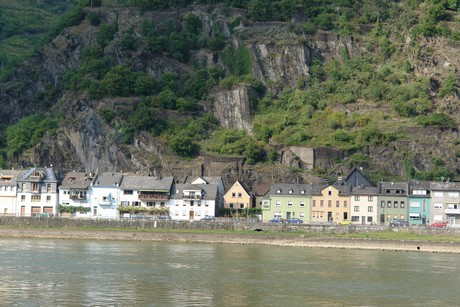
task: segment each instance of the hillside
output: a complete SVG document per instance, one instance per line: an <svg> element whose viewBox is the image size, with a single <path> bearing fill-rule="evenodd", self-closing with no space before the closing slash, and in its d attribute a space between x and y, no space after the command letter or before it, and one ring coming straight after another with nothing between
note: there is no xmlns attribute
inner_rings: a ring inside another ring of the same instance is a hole
<svg viewBox="0 0 460 307"><path fill-rule="evenodd" d="M459 18L457 1L321 1L309 0L287 1L192 1L109 1L81 1L77 7L63 15L42 38L42 47L14 69L0 85L1 148L3 168L53 164L57 169L116 170L173 175L178 178L202 174L223 176L228 181L244 179L250 182L262 181L324 180L357 165L375 181L417 178L433 180L456 179L459 174L460 140L458 136Z"/></svg>

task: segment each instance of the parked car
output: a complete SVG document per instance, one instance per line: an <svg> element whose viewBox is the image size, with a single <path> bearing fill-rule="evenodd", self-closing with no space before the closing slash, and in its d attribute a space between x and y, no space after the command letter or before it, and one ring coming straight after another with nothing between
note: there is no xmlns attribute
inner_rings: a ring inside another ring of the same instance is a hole
<svg viewBox="0 0 460 307"><path fill-rule="evenodd" d="M343 220L338 222L337 221L337 225L350 225L351 223L351 221L349 220Z"/></svg>
<svg viewBox="0 0 460 307"><path fill-rule="evenodd" d="M48 213L40 213L35 216L39 217L48 217L52 216Z"/></svg>
<svg viewBox="0 0 460 307"><path fill-rule="evenodd" d="M171 216L167 215L160 215L155 218L158 220L168 221L172 219Z"/></svg>
<svg viewBox="0 0 460 307"><path fill-rule="evenodd" d="M430 223L430 227L439 228L445 228L449 225L448 224L447 222L435 222L431 224Z"/></svg>
<svg viewBox="0 0 460 307"><path fill-rule="evenodd" d="M206 217L205 215L202 219L201 217L201 221L214 221L217 219L213 216L206 215Z"/></svg>
<svg viewBox="0 0 460 307"><path fill-rule="evenodd" d="M410 225L408 221L399 219L394 219L389 225L392 227L409 227Z"/></svg>
<svg viewBox="0 0 460 307"><path fill-rule="evenodd" d="M287 218L286 223L301 224L303 223L303 220L302 220L298 218L290 218L292 219L288 219Z"/></svg>
<svg viewBox="0 0 460 307"><path fill-rule="evenodd" d="M283 222L282 218L274 218L270 220L269 219L268 223L281 223Z"/></svg>
<svg viewBox="0 0 460 307"><path fill-rule="evenodd" d="M150 219L152 218L143 214L133 214L132 216L131 214L131 219L142 220L146 219Z"/></svg>

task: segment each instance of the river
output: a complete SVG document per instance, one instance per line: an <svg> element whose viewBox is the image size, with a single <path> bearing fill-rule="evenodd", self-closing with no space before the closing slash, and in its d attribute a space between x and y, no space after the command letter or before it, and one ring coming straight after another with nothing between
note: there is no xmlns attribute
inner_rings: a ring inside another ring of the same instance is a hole
<svg viewBox="0 0 460 307"><path fill-rule="evenodd" d="M265 246L255 245L136 242L31 239L0 239L0 306L319 306L456 306L460 305L460 269L458 255L421 253Z"/></svg>

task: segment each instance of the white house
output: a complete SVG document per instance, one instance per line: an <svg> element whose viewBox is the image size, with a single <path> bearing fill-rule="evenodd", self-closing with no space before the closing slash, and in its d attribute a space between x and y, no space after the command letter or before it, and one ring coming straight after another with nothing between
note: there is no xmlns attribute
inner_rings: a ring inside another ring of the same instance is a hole
<svg viewBox="0 0 460 307"><path fill-rule="evenodd" d="M187 182L185 183L196 185L215 185L217 186L218 196L217 205L219 208L224 206L224 202L225 188L222 178L223 177L215 176L200 176L196 177L191 180L187 180Z"/></svg>
<svg viewBox="0 0 460 307"><path fill-rule="evenodd" d="M0 214L6 216L15 216L16 214L17 186L17 180L25 174L25 171L7 170L0 170Z"/></svg>
<svg viewBox="0 0 460 307"><path fill-rule="evenodd" d="M131 209L137 209L144 212L147 210L148 214L168 214L169 206L169 200L173 183L173 177L164 177L160 178L148 176L128 175L124 174L120 187L120 212L132 212L137 210L128 210Z"/></svg>
<svg viewBox="0 0 460 307"><path fill-rule="evenodd" d="M216 216L218 208L218 200L219 198L218 185L208 184L174 184L170 201L170 214L173 220L185 220L194 221L199 220L205 216Z"/></svg>
<svg viewBox="0 0 460 307"><path fill-rule="evenodd" d="M123 176L121 173L108 172L96 175L89 191L89 200L91 207L91 217L96 218L104 218L115 219L119 218L118 210L120 190L120 186Z"/></svg>
<svg viewBox="0 0 460 307"><path fill-rule="evenodd" d="M350 210L351 222L354 224L371 225L377 223L377 219L378 189L377 187L371 187L355 186L357 187L352 187L350 203Z"/></svg>
<svg viewBox="0 0 460 307"><path fill-rule="evenodd" d="M35 216L41 213L45 213L55 216L57 212L58 197L57 180L53 168L32 168L24 174L18 181L18 187L16 203L16 215L25 216Z"/></svg>
<svg viewBox="0 0 460 307"><path fill-rule="evenodd" d="M70 209L74 217L81 218L86 218L91 217L91 205L89 199L89 190L95 176L93 173L79 172L68 172L59 187L59 204Z"/></svg>

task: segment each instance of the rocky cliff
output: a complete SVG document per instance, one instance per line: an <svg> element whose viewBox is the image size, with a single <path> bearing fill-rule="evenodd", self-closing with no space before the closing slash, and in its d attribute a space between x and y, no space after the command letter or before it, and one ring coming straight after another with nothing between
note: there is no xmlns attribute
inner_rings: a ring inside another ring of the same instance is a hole
<svg viewBox="0 0 460 307"><path fill-rule="evenodd" d="M116 99L95 100L82 93L71 93L60 90L64 73L81 65L83 49L96 43L97 29L85 19L80 25L67 28L14 73L10 81L0 84L1 121L10 124L27 115L42 112L59 112L63 119L55 137L45 139L33 149L33 153L19 159L19 164L52 165L58 168L98 171L114 170L121 171L156 172L181 178L193 175L207 174L218 175L216 169L230 181L244 176L251 181L262 180L297 181L298 174L289 170L294 167L309 169L316 167L334 169L337 161L347 158L344 153L334 149L317 149L319 154L307 163L301 163L301 155L296 155L301 149L289 150L278 148L279 157L274 167L248 167L241 158L212 162L214 158L200 156L192 161L183 161L174 156L163 141L147 133L135 133L133 144L121 144L117 130L101 118L99 111L102 106L116 108ZM313 60L341 59L344 49L350 57L359 56L366 52L365 42L356 42L351 36L347 37L320 31L313 36L293 31L291 22L281 23L254 23L247 20L243 10L229 10L219 6L200 7L192 6L187 9L141 13L137 10L125 9L114 11L107 8L86 8L87 12L96 11L106 23L116 23L118 28L115 38L105 47L104 52L120 64L127 63L157 78L165 72L176 72L180 75L194 68L164 55L154 55L141 48L134 53L123 51L120 44L123 33L131 29L142 40L141 25L144 20L163 20L169 18L178 20L191 11L199 17L203 25L201 31L203 36L210 37L215 27L219 27L223 35L235 46L241 45L250 50L253 59L252 74L270 91L276 92L280 84L296 89L298 80L304 80L310 76L310 66ZM442 130L434 128L410 127L400 131L407 136L391 146L369 148L365 154L369 159L367 166L381 169L383 173L395 173L404 176L403 161L411 158L417 169L430 169L432 155L446 156L447 166L458 173L459 165L455 155L456 145L451 141L458 138L457 130ZM223 127L252 131L251 97L255 95L247 85L238 84L230 88L217 86L212 89L208 98L200 103L219 120ZM449 71L456 71L459 64L456 54L459 46L438 40L420 42L412 59L417 74L430 77L434 84L440 83ZM217 65L226 68L221 53L207 50L194 50L194 56L205 59L206 66ZM449 96L436 107L453 115L458 121L458 97ZM358 101L345 106L341 105L336 106L337 110L342 109L346 112L373 112L365 103ZM133 97L126 100L125 107L129 110L138 103L139 98ZM238 26L230 29L229 24L237 17L242 19ZM39 99L38 94L45 92L52 94ZM310 175L304 173L304 181ZM403 44L400 48L410 48Z"/></svg>

